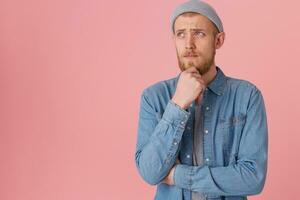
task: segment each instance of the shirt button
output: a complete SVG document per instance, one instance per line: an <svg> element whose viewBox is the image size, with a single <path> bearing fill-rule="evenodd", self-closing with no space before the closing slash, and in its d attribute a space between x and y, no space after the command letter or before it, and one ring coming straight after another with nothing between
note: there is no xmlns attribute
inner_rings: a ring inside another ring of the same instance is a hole
<svg viewBox="0 0 300 200"><path fill-rule="evenodd" d="M208 105L206 108L206 110L209 110L210 109Z"/></svg>
<svg viewBox="0 0 300 200"><path fill-rule="evenodd" d="M209 162L210 159L208 158L204 159L207 161L205 162Z"/></svg>
<svg viewBox="0 0 300 200"><path fill-rule="evenodd" d="M190 158L190 155L185 156L188 158Z"/></svg>
<svg viewBox="0 0 300 200"><path fill-rule="evenodd" d="M182 126L184 123L184 121L181 121Z"/></svg>
<svg viewBox="0 0 300 200"><path fill-rule="evenodd" d="M209 131L207 130L205 130L206 135Z"/></svg>
<svg viewBox="0 0 300 200"><path fill-rule="evenodd" d="M177 145L177 142L174 142L174 145Z"/></svg>

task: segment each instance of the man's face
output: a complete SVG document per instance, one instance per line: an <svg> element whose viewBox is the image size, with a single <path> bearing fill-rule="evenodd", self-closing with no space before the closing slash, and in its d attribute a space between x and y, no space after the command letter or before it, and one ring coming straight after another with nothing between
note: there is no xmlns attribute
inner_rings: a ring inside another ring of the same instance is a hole
<svg viewBox="0 0 300 200"><path fill-rule="evenodd" d="M201 75L202 75L209 71L210 67L214 64L214 59L216 47L215 42L215 38L217 34L217 29L210 20L203 16L199 14L194 14L185 16L185 14L179 16L176 20L174 24L174 39L177 53L179 68L183 71L190 67L195 66L198 70Z"/></svg>

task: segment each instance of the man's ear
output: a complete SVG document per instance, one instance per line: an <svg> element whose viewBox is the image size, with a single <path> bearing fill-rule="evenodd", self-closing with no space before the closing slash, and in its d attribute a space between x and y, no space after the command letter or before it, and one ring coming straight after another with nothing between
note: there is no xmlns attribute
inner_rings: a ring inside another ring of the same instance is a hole
<svg viewBox="0 0 300 200"><path fill-rule="evenodd" d="M215 45L215 49L219 49L223 44L225 39L225 32L220 32L222 33L218 33L216 36Z"/></svg>

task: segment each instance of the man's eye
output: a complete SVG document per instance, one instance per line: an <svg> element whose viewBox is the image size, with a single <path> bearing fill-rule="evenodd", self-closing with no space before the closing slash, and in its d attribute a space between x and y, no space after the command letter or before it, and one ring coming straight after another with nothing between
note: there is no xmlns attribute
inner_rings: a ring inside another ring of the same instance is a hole
<svg viewBox="0 0 300 200"><path fill-rule="evenodd" d="M178 34L177 32L177 37L181 38L184 37L184 33L183 32L179 32Z"/></svg>
<svg viewBox="0 0 300 200"><path fill-rule="evenodd" d="M205 36L205 33L203 32L195 32L195 35L199 37L201 37Z"/></svg>

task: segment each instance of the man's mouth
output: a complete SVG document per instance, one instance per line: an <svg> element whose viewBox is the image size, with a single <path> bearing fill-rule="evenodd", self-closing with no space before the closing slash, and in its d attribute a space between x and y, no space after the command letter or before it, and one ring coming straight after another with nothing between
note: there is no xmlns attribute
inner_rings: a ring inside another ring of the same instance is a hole
<svg viewBox="0 0 300 200"><path fill-rule="evenodd" d="M196 55L187 55L183 57L189 58L198 57L197 55Z"/></svg>
<svg viewBox="0 0 300 200"><path fill-rule="evenodd" d="M198 57L198 55L196 54L185 54L184 57L189 57L187 58L194 57Z"/></svg>

